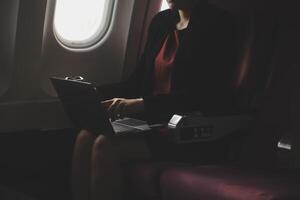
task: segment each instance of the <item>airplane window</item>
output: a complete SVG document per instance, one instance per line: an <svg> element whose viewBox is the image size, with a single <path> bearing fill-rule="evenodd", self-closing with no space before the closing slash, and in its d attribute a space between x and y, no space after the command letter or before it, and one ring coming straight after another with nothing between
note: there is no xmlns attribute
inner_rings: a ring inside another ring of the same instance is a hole
<svg viewBox="0 0 300 200"><path fill-rule="evenodd" d="M95 44L103 37L107 30L112 15L113 5L114 0L57 0L56 5L54 17L54 31L55 35L59 42L68 47L75 48L83 48L90 47Z"/></svg>
<svg viewBox="0 0 300 200"><path fill-rule="evenodd" d="M161 9L160 10L162 11L168 9L169 7L166 0L162 0Z"/></svg>

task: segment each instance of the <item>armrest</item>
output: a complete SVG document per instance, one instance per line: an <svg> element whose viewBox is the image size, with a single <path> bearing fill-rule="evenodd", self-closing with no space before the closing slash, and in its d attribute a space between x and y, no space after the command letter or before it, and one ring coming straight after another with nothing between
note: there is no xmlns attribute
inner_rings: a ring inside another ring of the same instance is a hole
<svg viewBox="0 0 300 200"><path fill-rule="evenodd" d="M176 143L191 143L216 140L236 132L244 130L248 128L253 120L253 117L245 114L221 116L204 116L200 114L193 114L189 115L174 115L169 122L168 125L170 132L171 139Z"/></svg>

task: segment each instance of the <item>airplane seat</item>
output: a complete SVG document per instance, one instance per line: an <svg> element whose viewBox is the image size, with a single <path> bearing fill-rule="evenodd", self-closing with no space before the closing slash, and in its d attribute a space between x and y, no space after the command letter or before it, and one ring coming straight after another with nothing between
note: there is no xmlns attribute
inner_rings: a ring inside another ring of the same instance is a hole
<svg viewBox="0 0 300 200"><path fill-rule="evenodd" d="M241 90L242 92L241 102L243 102L240 106L251 106L255 107L261 99L266 88L268 78L270 74L268 72L270 63L272 54L273 54L275 34L273 24L267 27L262 26L266 22L262 20L253 13L247 15L238 13L238 15L243 17L238 18L237 22L238 42L237 41L239 55L238 56L238 68L248 71L246 74L251 78L256 80L255 74L259 73L265 75L259 78L259 84L254 81L244 84ZM185 193L184 191L189 185L185 185L185 178L182 184L178 183L179 188L171 182L176 182L176 176L181 177L181 175L175 173L177 164L173 164L166 162L162 164L152 163L134 163L125 174L127 174L126 178L127 190L130 191L131 195L128 199L159 199L158 197L165 191L170 191L179 196ZM196 182L191 192L191 194L195 193L193 190L197 188L201 188L201 184L199 181L199 186ZM240 140L240 138L232 143L234 144L238 144L237 147L231 148L238 151ZM183 195L181 198L169 197L167 193L162 199L183 199ZM236 155L232 156L232 152L228 152L228 160L235 159ZM186 164L188 173L189 169L193 169L195 165ZM186 168L179 164L179 168L184 172ZM197 170L191 170L195 173L195 177L197 180ZM172 170L172 175L169 176L169 169ZM253 105L249 105L249 101L253 103ZM249 99L254 96L256 98ZM258 70L255 68L261 68ZM251 86L247 86L248 83ZM133 167L136 170L132 170Z"/></svg>
<svg viewBox="0 0 300 200"><path fill-rule="evenodd" d="M294 200L299 199L300 195L299 188L298 189L299 183L293 174L286 174L283 176L278 176L279 172L275 172L263 170L252 170L231 166L194 166L192 167L179 167L169 168L160 176L161 199L172 200L180 200L184 199L189 200L197 200L201 199L212 200L233 199L238 200L269 200L273 199L280 200Z"/></svg>
<svg viewBox="0 0 300 200"><path fill-rule="evenodd" d="M299 75L299 63L298 59L299 55L299 47L300 41L298 38L299 30L285 30L286 27L281 25L280 27L276 51L274 53L272 63L272 75L269 81L270 85L268 92L265 96L265 100L258 117L257 122L253 128L252 135L246 138L245 139L243 154L243 161L245 165L250 165L255 167L262 166L266 168L277 168L279 163L277 150L278 143L281 139L285 140L290 134L296 134L297 130L299 130L298 124L300 119L299 114L299 99L297 91L299 90L299 84L295 76Z"/></svg>
<svg viewBox="0 0 300 200"><path fill-rule="evenodd" d="M250 137L246 137L244 148L251 152L251 155L244 152L243 158L237 165L221 165L173 166L165 169L160 177L160 189L161 199L174 200L185 199L189 200L204 199L208 199L265 200L273 199L280 200L293 200L300 199L300 193L299 189L300 183L299 179L300 171L300 134L299 130L300 98L300 82L299 78L300 70L300 63L294 60L298 64L283 66L280 67L276 64L279 58L275 58L273 64L273 73L281 73L273 76L271 81L272 87L268 92L265 104L261 112L257 123L253 129L253 133ZM288 49L282 48L276 52L282 52ZM282 67L286 69L285 73L282 72Z"/></svg>
<svg viewBox="0 0 300 200"><path fill-rule="evenodd" d="M300 199L300 193L299 189L300 183L299 179L300 155L300 134L299 130L300 110L300 85L299 76L300 72L299 51L300 41L299 34L300 30L299 27L290 27L280 21L277 25L277 31L276 44L272 53L272 59L270 63L271 75L268 81L268 88L263 96L263 102L255 123L250 134L244 137L239 162L234 165L202 165L186 167L170 167L163 171L160 177L160 189L161 199L170 199L174 200L181 199L193 200L200 199L217 199L266 200L273 199L280 200L295 199ZM256 51L254 55L260 52Z"/></svg>
<svg viewBox="0 0 300 200"><path fill-rule="evenodd" d="M278 22L274 16L259 15L262 13L253 13L250 34L245 41L246 45L241 62L249 66L248 81L252 78L245 90L245 96L256 107L261 101L254 124L242 141L238 141L239 145L237 162L214 165L193 164L151 163L135 164L129 178L127 177L128 186L137 199L156 199L169 200L184 199L188 200L209 199L229 199L258 200L277 199L281 200L294 199L300 199L299 183L300 151L300 136L299 127L300 113L299 66L298 55L300 45L299 28L289 28L282 22Z"/></svg>
<svg viewBox="0 0 300 200"><path fill-rule="evenodd" d="M292 66L291 70L289 70L285 79L286 84L288 84L288 90L286 90L285 97L286 105L289 109L289 122L288 127L284 133L280 135L280 139L277 144L278 164L281 168L288 169L299 172L300 166L300 131L299 127L300 115L300 104L299 106L300 98L300 94L299 90L300 86L299 73L300 75L300 67L299 69L300 64L295 64L297 65Z"/></svg>

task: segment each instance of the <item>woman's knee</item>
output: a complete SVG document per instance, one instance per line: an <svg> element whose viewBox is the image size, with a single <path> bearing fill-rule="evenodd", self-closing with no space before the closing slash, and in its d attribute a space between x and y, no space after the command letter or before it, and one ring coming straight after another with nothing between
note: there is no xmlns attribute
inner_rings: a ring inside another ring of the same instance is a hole
<svg viewBox="0 0 300 200"><path fill-rule="evenodd" d="M87 143L87 142L89 143L94 141L96 137L92 132L85 130L81 130L78 134L76 139L76 143Z"/></svg>
<svg viewBox="0 0 300 200"><path fill-rule="evenodd" d="M102 153L108 153L110 152L106 152L109 151L110 148L111 150L111 143L107 137L103 135L99 135L95 140L93 146L93 152L97 154Z"/></svg>

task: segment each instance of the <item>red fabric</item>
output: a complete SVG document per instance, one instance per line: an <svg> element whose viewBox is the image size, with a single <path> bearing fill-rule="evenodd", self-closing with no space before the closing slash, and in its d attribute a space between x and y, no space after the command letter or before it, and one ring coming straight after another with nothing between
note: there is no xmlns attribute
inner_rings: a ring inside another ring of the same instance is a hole
<svg viewBox="0 0 300 200"><path fill-rule="evenodd" d="M154 75L154 82L153 93L154 95L161 94L169 94L171 90L171 74L174 63L174 62L179 44L178 32L179 31L175 30L168 35L164 43L155 60Z"/></svg>

